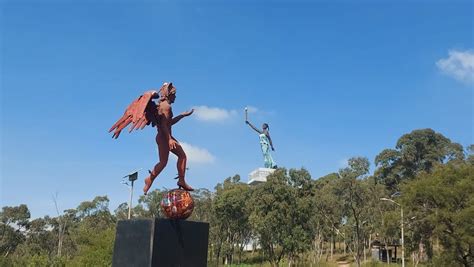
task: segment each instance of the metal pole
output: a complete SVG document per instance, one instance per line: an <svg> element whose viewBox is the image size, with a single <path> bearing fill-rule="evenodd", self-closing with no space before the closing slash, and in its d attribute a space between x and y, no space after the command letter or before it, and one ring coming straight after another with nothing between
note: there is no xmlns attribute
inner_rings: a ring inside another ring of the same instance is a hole
<svg viewBox="0 0 474 267"><path fill-rule="evenodd" d="M385 201L389 201L395 204L400 207L401 211L401 238L402 256L402 267L405 267L404 247L404 231L403 214L403 210L402 205L398 203L391 199L385 198L380 198L380 200Z"/></svg>
<svg viewBox="0 0 474 267"><path fill-rule="evenodd" d="M129 206L128 215L128 219L132 218L131 217L131 209L132 205L133 189L134 182L132 179L131 183L130 192Z"/></svg>
<svg viewBox="0 0 474 267"><path fill-rule="evenodd" d="M401 205L400 204L401 214L401 238L402 254L402 267L405 267L405 263L404 246L404 230L403 213L403 209Z"/></svg>

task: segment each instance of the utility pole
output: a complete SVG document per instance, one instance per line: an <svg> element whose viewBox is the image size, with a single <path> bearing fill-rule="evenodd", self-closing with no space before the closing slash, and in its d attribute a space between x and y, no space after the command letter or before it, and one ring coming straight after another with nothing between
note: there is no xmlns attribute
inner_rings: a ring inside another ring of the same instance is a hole
<svg viewBox="0 0 474 267"><path fill-rule="evenodd" d="M402 267L405 267L405 263L404 246L404 231L403 214L403 210L402 206L398 203L391 199L385 198L380 198L380 200L384 201L388 201L393 203L400 207L401 215L401 238L402 256Z"/></svg>

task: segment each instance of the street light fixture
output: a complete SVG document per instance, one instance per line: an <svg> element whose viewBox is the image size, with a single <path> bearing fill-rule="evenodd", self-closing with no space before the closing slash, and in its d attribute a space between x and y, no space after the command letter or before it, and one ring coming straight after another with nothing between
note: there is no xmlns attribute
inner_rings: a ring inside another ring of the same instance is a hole
<svg viewBox="0 0 474 267"><path fill-rule="evenodd" d="M393 203L400 207L401 213L401 237L402 255L402 267L405 267L405 263L404 248L404 231L403 214L403 207L398 203L391 199L387 198L380 198L381 201L388 201Z"/></svg>
<svg viewBox="0 0 474 267"><path fill-rule="evenodd" d="M138 176L138 171L137 171L130 173L123 177L123 179L127 178L129 179L127 180L131 182L131 186L129 186L130 190L129 206L128 215L128 219L132 218L131 217L131 211L132 203L133 191L134 181L137 180ZM125 182L125 184L126 184L128 185L129 184Z"/></svg>

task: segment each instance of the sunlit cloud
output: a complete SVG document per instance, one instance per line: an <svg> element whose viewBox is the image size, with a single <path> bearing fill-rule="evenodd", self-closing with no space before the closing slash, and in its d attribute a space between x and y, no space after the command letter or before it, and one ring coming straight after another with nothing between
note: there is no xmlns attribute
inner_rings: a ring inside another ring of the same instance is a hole
<svg viewBox="0 0 474 267"><path fill-rule="evenodd" d="M214 122L218 122L227 120L233 118L239 113L235 110L229 110L221 108L212 107L204 106L195 106L197 107L193 107L195 111L194 112L195 118L202 121Z"/></svg>
<svg viewBox="0 0 474 267"><path fill-rule="evenodd" d="M204 164L210 164L215 162L215 156L214 156L206 149L195 146L184 142L180 142L181 145L186 154L187 158L187 161L191 163Z"/></svg>
<svg viewBox="0 0 474 267"><path fill-rule="evenodd" d="M255 113L259 111L258 108L251 106L247 106L246 108L249 114L250 113Z"/></svg>
<svg viewBox="0 0 474 267"><path fill-rule="evenodd" d="M471 50L461 51L455 50L451 50L448 57L441 59L436 62L437 67L445 74L452 77L457 80L469 84L474 84L474 52Z"/></svg>

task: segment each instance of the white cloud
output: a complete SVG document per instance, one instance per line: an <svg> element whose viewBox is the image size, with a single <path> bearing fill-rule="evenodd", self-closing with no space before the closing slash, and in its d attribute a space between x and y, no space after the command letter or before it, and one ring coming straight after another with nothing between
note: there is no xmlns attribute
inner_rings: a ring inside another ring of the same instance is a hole
<svg viewBox="0 0 474 267"><path fill-rule="evenodd" d="M255 113L259 111L258 108L252 106L248 106L246 107L249 114L250 113Z"/></svg>
<svg viewBox="0 0 474 267"><path fill-rule="evenodd" d="M436 62L437 67L443 72L459 81L467 83L472 84L474 83L474 51L464 51L450 50L448 58L441 59Z"/></svg>
<svg viewBox="0 0 474 267"><path fill-rule="evenodd" d="M237 115L239 113L235 110L228 110L219 108L204 106L197 106L192 108L195 110L193 115L195 115L196 119L203 121L224 121L229 119Z"/></svg>
<svg viewBox="0 0 474 267"><path fill-rule="evenodd" d="M215 157L207 150L203 148L200 148L184 142L180 142L181 145L186 154L188 162L196 163L201 164L207 164L215 162Z"/></svg>

